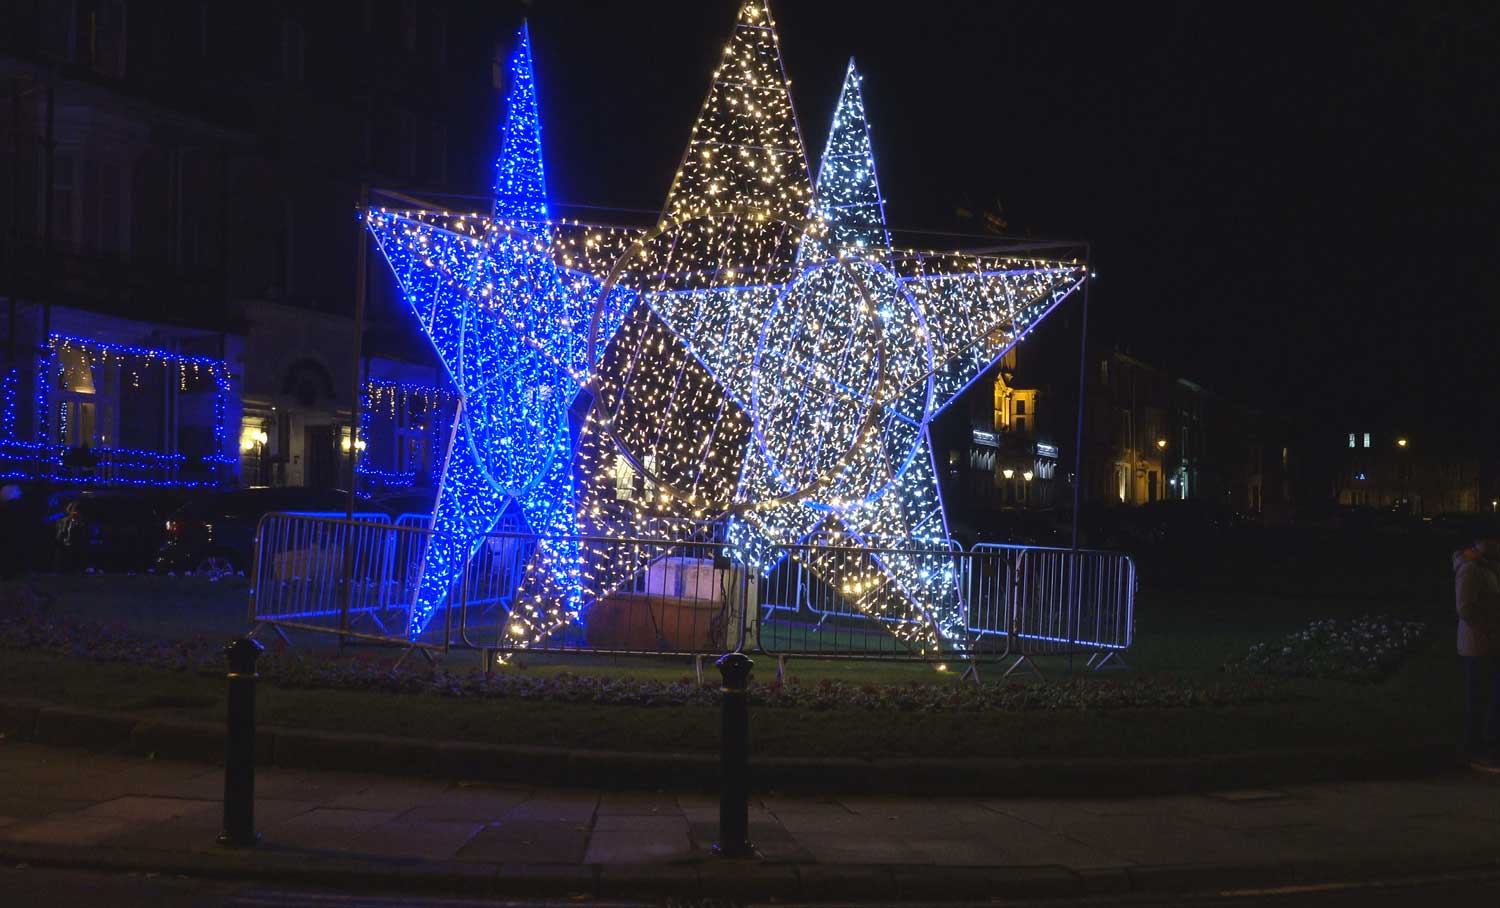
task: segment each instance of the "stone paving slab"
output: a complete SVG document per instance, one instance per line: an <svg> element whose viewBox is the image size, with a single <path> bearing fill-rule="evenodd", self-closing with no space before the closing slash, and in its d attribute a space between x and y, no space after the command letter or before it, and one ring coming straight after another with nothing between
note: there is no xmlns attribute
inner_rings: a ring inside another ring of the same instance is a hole
<svg viewBox="0 0 1500 908"><path fill-rule="evenodd" d="M693 859L695 854L686 819L680 816L601 815L596 818L583 860L584 864L633 864L686 862Z"/></svg>
<svg viewBox="0 0 1500 908"><path fill-rule="evenodd" d="M364 774L271 768L258 774L257 823L264 847L245 854L215 845L220 818L219 776L199 765L0 743L0 851L114 855L119 864L183 868L275 868L284 873L365 875L383 881L452 879L475 891L607 894L693 891L735 893L737 884L771 896L948 898L1017 894L1028 886L1080 893L1191 886L1216 877L1306 878L1305 861L1324 860L1336 867L1380 870L1404 853L1407 862L1500 859L1500 778L1457 773L1413 782L1349 783L1149 798L1029 799L906 798L881 795L818 798L764 797L750 804L751 837L759 849L758 861L731 864L709 856L717 831L718 798L708 794L598 791L383 778Z"/></svg>

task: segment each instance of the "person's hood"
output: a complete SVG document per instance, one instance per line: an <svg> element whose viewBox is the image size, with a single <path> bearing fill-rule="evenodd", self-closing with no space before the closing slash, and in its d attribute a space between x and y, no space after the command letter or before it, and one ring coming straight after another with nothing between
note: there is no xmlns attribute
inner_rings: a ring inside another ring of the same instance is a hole
<svg viewBox="0 0 1500 908"><path fill-rule="evenodd" d="M1455 573L1467 563L1480 563L1492 570L1500 570L1500 561L1486 557L1473 547L1466 547L1455 552L1452 557L1452 565Z"/></svg>

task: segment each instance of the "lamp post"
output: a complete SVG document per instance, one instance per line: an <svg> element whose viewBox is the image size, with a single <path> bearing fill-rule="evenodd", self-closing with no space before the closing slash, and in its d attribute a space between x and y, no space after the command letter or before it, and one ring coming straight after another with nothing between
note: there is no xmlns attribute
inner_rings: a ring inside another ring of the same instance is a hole
<svg viewBox="0 0 1500 908"><path fill-rule="evenodd" d="M1397 467L1401 482L1401 504L1406 510L1409 516L1416 516L1409 497L1409 483L1410 461L1404 454L1408 449L1409 441L1406 437L1400 436L1395 439L1395 444L1398 450L1398 462Z"/></svg>

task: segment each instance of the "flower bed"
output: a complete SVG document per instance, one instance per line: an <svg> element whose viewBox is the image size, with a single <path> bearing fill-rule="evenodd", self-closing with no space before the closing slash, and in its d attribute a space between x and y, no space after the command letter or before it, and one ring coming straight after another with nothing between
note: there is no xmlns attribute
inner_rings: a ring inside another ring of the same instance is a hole
<svg viewBox="0 0 1500 908"><path fill-rule="evenodd" d="M1289 635L1277 642L1256 644L1245 655L1227 663L1224 668L1230 672L1371 682L1380 681L1394 673L1427 637L1427 627L1424 623L1383 616L1366 616L1355 619L1313 621L1306 629Z"/></svg>
<svg viewBox="0 0 1500 908"><path fill-rule="evenodd" d="M751 703L761 707L824 710L862 709L886 711L992 711L1091 710L1225 706L1287 701L1293 694L1276 681L1252 677L1202 682L1165 674L1069 677L1039 685L1019 682L874 684L826 680L804 685L795 680L751 684ZM363 654L339 659L303 660L268 651L259 662L262 678L284 688L373 691L470 699L505 699L567 703L610 704L643 707L716 706L721 698L717 683L700 686L690 678L668 681L632 677L627 670L616 676L532 673L515 666L489 674L478 671L451 673L438 666L410 665L397 668L391 660ZM48 615L45 610L11 595L0 606L0 648L140 666L155 669L218 676L225 670L221 642L201 637L179 640L153 640L119 625Z"/></svg>

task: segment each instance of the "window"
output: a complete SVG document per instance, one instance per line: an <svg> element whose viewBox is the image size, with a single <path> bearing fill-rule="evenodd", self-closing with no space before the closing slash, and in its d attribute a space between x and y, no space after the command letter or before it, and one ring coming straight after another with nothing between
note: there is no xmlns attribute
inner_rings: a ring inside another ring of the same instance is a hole
<svg viewBox="0 0 1500 908"><path fill-rule="evenodd" d="M67 400L59 404L59 440L66 448L85 447L93 447L95 442L96 420L96 405L93 401Z"/></svg>
<svg viewBox="0 0 1500 908"><path fill-rule="evenodd" d="M1357 447L1356 438L1357 438L1356 433L1348 433L1348 447L1352 449Z"/></svg>
<svg viewBox="0 0 1500 908"><path fill-rule="evenodd" d="M301 81L304 77L305 51L305 32L301 23L291 19L282 20L280 47L276 63L276 73L288 81Z"/></svg>
<svg viewBox="0 0 1500 908"><path fill-rule="evenodd" d="M63 245L76 246L78 242L78 221L77 210L79 195L77 188L79 163L72 153L55 152L53 158L53 174L51 192L51 223L53 239ZM45 218L45 198L43 204L43 217Z"/></svg>
<svg viewBox="0 0 1500 908"><path fill-rule="evenodd" d="M446 65L447 61L448 15L446 10L438 9L430 11L429 20L431 27L432 49L435 62L440 65Z"/></svg>
<svg viewBox="0 0 1500 908"><path fill-rule="evenodd" d="M403 473L412 473L418 483L430 474L430 454L428 442L429 411L427 398L423 394L412 393L407 395L403 406L397 407L395 413L397 441L395 471Z"/></svg>
<svg viewBox="0 0 1500 908"><path fill-rule="evenodd" d="M88 27L89 53L89 64L96 73L112 78L123 78L126 73L126 0L103 0L89 15Z"/></svg>
<svg viewBox="0 0 1500 908"><path fill-rule="evenodd" d="M101 252L123 254L129 252L127 207L128 185L125 167L113 161L100 161L97 170L97 212L92 214L93 223L88 226L90 246Z"/></svg>
<svg viewBox="0 0 1500 908"><path fill-rule="evenodd" d="M615 499L620 500L631 500L634 496L634 486L635 472L628 460L622 455L617 455L611 472L614 480Z"/></svg>
<svg viewBox="0 0 1500 908"><path fill-rule="evenodd" d="M42 18L40 31L41 43L44 54L51 58L67 62L75 62L77 45L76 36L76 4L69 2L56 2L48 4L41 4Z"/></svg>
<svg viewBox="0 0 1500 908"><path fill-rule="evenodd" d="M1025 399L1017 399L1015 403L1015 411L1018 416L1026 415L1027 411L1027 403Z"/></svg>
<svg viewBox="0 0 1500 908"><path fill-rule="evenodd" d="M417 143L417 125L415 113L402 109L398 114L399 121L400 151L401 156L399 162L400 172L402 176L410 177L416 175Z"/></svg>
<svg viewBox="0 0 1500 908"><path fill-rule="evenodd" d="M1363 448L1371 448L1371 433L1367 432L1363 434Z"/></svg>
<svg viewBox="0 0 1500 908"><path fill-rule="evenodd" d="M417 46L418 17L416 0L403 0L401 7L401 36L403 48L409 52L415 51Z"/></svg>
<svg viewBox="0 0 1500 908"><path fill-rule="evenodd" d="M1015 421L1016 432L1024 434L1027 430L1027 418L1024 416L1018 416Z"/></svg>
<svg viewBox="0 0 1500 908"><path fill-rule="evenodd" d="M58 402L56 413L56 442L68 447L94 446L96 442L98 381L103 377L96 374L94 365L87 353L75 348L66 348L57 353L57 368L53 380Z"/></svg>
<svg viewBox="0 0 1500 908"><path fill-rule="evenodd" d="M429 174L433 182L443 184L447 182L447 148L448 138L446 126L437 125L429 132L430 142L430 151Z"/></svg>

